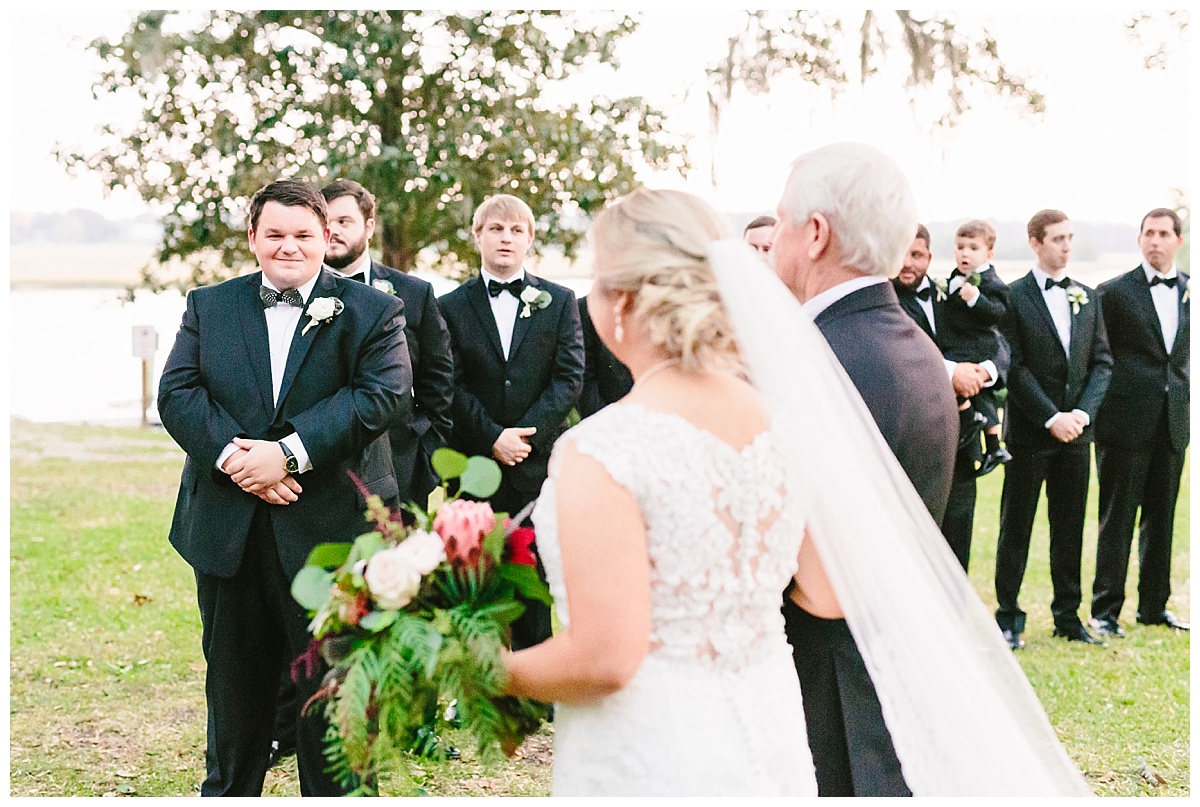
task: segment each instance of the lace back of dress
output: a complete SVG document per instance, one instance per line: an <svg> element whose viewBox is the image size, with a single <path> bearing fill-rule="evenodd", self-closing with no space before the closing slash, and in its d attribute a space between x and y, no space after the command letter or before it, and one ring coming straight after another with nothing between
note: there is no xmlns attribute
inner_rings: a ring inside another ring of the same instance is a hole
<svg viewBox="0 0 1200 807"><path fill-rule="evenodd" d="M782 635L781 592L795 570L803 522L785 495L785 466L769 429L739 450L676 415L651 411L633 404L618 404L601 411L568 434L578 450L601 463L617 483L629 490L640 507L646 527L652 605L651 654L734 669L765 657L769 646L778 651Z"/></svg>

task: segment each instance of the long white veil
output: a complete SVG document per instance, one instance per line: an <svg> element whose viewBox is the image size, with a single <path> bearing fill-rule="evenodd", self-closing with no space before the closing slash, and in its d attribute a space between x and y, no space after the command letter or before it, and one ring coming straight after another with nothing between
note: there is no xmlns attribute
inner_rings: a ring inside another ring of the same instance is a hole
<svg viewBox="0 0 1200 807"><path fill-rule="evenodd" d="M737 241L712 242L708 253L753 382L766 399L784 438L792 479L798 480L809 530L873 682L907 782L915 795L1091 795L1088 785L1059 742L1037 698L995 624L875 424L864 402L820 333L793 295L747 245Z"/></svg>

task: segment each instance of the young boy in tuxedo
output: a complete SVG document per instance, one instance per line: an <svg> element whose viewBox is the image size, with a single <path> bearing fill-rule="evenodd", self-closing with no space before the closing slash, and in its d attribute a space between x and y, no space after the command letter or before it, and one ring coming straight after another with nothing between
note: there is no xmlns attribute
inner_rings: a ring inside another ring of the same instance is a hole
<svg viewBox="0 0 1200 807"><path fill-rule="evenodd" d="M972 220L960 226L955 234L955 252L956 266L949 278L942 331L939 335L943 354L948 361L980 363L998 354L1002 338L998 327L1008 308L1008 287L999 277L990 262L994 255L995 229L985 220ZM969 400L977 420L982 418L985 448L977 475L983 476L1012 458L1000 444L1000 428L994 384L983 388Z"/></svg>

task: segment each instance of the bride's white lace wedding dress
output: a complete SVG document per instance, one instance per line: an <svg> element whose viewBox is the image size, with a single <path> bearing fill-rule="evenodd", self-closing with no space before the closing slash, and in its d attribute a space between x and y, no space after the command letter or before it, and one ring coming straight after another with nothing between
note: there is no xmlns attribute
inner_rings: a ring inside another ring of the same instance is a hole
<svg viewBox="0 0 1200 807"><path fill-rule="evenodd" d="M787 472L775 434L769 429L739 450L679 416L619 402L585 420L561 438L598 462L636 499L646 525L652 608L650 650L628 687L592 705L557 704L554 725L553 793L564 795L816 795L816 785L807 741L800 690L780 611L781 593L794 573L804 521L793 496L785 496ZM569 623L556 520L556 479L560 455L551 457L549 475L533 515L539 549L561 622ZM614 581L613 597L622 597L619 581Z"/></svg>

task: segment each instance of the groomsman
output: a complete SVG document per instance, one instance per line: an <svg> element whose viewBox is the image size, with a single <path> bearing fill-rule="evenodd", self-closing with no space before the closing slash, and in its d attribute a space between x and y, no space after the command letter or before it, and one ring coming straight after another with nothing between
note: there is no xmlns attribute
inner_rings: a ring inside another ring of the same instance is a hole
<svg viewBox="0 0 1200 807"><path fill-rule="evenodd" d="M584 375L584 349L577 303L572 290L533 275L524 269L524 259L534 237L533 213L523 200L501 193L484 201L475 211L472 231L482 259L482 272L439 300L450 333L455 383L451 445L466 454L490 456L499 461L503 474L500 489L491 500L495 509L515 515L536 498L547 475L547 464L554 441L567 429L566 417L579 400ZM544 604L526 601L526 611L512 626L512 648L521 649L542 642L551 635L550 610Z"/></svg>
<svg viewBox="0 0 1200 807"><path fill-rule="evenodd" d="M965 572L968 567L977 493L975 463L982 458L979 443L981 416L977 419L974 409L968 406L959 410L958 449L955 456L951 490L940 529ZM938 334L945 308L946 296L928 277L927 273L932 257L928 229L918 224L916 235L905 256L900 272L893 282L901 306L941 350ZM979 390L993 385L1007 373L1009 361L1007 346L1001 341L994 356L980 364L944 360L955 394L966 399L974 396Z"/></svg>
<svg viewBox="0 0 1200 807"><path fill-rule="evenodd" d="M406 322L405 333L413 375L412 412L389 430L393 464L402 502L411 500L423 506L429 494L441 482L429 463L434 450L448 445L451 428L451 409L454 395L453 366L448 329L438 307L432 284L373 260L369 252L369 242L375 230L376 197L354 180L340 179L324 187L322 193L328 203L331 236L324 263L337 273L397 297L403 302Z"/></svg>
<svg viewBox="0 0 1200 807"><path fill-rule="evenodd" d="M1189 440L1190 370L1190 333L1189 276L1176 269L1173 257L1183 244L1182 223L1175 211L1163 208L1150 211L1142 221L1138 244L1145 260L1139 267L1099 286L1100 302L1114 360L1110 387L1096 418L1096 449L1099 483L1100 516L1096 571L1091 610L1095 626L1100 635L1124 636L1119 620L1123 602L1134 524L1140 507L1138 608L1137 622L1188 631L1189 627L1165 608L1169 597L1173 523L1185 453Z"/></svg>
<svg viewBox="0 0 1200 807"><path fill-rule="evenodd" d="M1009 308L1001 327L1012 354L1005 422L1006 442L1014 458L1005 467L995 578L998 607L995 619L1013 650L1022 649L1026 615L1017 602L1028 559L1029 544L1041 488L1045 482L1050 535L1050 567L1054 595L1052 605L1055 637L1092 644L1104 644L1088 632L1079 619L1082 540L1090 474L1092 425L1109 385L1113 365L1100 307L1094 291L1069 278L1066 269L1071 253L1073 228L1065 213L1046 209L1033 216L1027 226L1029 243L1037 258L1035 268L1010 286Z"/></svg>
<svg viewBox="0 0 1200 807"><path fill-rule="evenodd" d="M448 331L439 312L432 284L372 260L368 245L375 229L376 198L358 182L341 178L320 190L328 206L330 241L323 261L333 274L360 282L401 299L405 316L405 334L413 378L413 395L407 399L412 405L398 413L398 420L388 431L392 463L401 502L414 501L422 506L440 481L429 463L435 449L447 445L450 429L450 410L453 397L453 375ZM272 756L272 764L294 753L296 696L289 672L281 683Z"/></svg>
<svg viewBox="0 0 1200 807"><path fill-rule="evenodd" d="M582 392L578 406L580 417L587 417L623 397L631 391L633 383L631 374L627 367L609 351L597 334L588 310L588 297L578 300L585 354L585 365Z"/></svg>
<svg viewBox="0 0 1200 807"><path fill-rule="evenodd" d="M187 453L169 541L195 571L207 672L208 742L202 795L259 796L268 766L278 686L282 671L308 647L307 616L290 595L290 583L316 544L352 540L361 530L364 503L348 473L352 472L385 501L396 502L397 492L385 433L413 388L400 301L321 269L329 237L326 202L318 191L304 183L287 180L266 185L251 200L248 239L262 271L189 292L182 324L160 380L158 407L165 428ZM298 763L302 795L340 795L346 792L325 770L323 709L317 707L298 723ZM298 683L302 703L315 694L323 670Z"/></svg>
<svg viewBox="0 0 1200 807"><path fill-rule="evenodd" d="M743 234L743 240L752 247L767 264L771 265L771 252L777 219L766 214L753 219L745 228Z"/></svg>
<svg viewBox="0 0 1200 807"><path fill-rule="evenodd" d="M778 209L780 218L773 245L775 271L810 313L861 395L883 435L936 521L941 522L949 494L959 426L954 397L939 350L900 306L889 277L896 273L896 259L910 242L916 222L916 205L908 182L894 162L873 147L842 142L802 156L795 162ZM814 578L811 586L797 585L784 599L783 612L800 682L819 796L910 796L872 681L836 600L820 595L821 581ZM823 569L810 540L802 545L801 575Z"/></svg>

